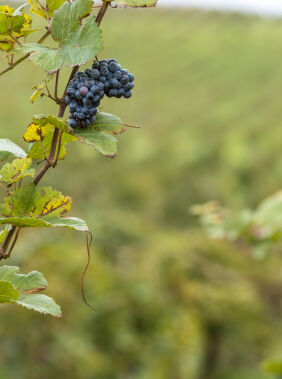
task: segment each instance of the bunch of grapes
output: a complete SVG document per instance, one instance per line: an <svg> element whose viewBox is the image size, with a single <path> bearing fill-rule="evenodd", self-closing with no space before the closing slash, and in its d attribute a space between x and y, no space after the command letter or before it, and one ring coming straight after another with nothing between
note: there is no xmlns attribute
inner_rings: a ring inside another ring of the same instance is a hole
<svg viewBox="0 0 282 379"><path fill-rule="evenodd" d="M134 87L134 75L130 73L126 69L122 69L121 65L114 59L108 59L97 62L99 61L93 63L92 68L88 68L82 72L78 72L70 82L66 91L65 102L69 107L70 114L69 118L69 126L73 128L81 127L79 128L87 127L94 122L98 107L104 95L111 97L122 98L120 97L129 98L132 96L132 90Z"/></svg>

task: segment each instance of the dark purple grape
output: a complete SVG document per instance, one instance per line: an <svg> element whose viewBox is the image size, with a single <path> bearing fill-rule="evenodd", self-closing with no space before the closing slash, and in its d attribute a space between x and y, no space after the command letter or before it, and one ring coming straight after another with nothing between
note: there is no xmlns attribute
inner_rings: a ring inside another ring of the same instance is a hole
<svg viewBox="0 0 282 379"><path fill-rule="evenodd" d="M73 119L70 119L69 122L69 126L73 128L76 128L78 125L77 121Z"/></svg>
<svg viewBox="0 0 282 379"><path fill-rule="evenodd" d="M79 92L82 96L86 96L89 91L89 89L85 86L81 87L80 86Z"/></svg>

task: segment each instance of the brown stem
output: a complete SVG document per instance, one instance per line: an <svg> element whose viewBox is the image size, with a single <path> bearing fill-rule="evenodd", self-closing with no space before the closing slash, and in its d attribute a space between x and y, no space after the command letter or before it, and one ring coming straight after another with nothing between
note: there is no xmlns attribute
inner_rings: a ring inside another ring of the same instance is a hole
<svg viewBox="0 0 282 379"><path fill-rule="evenodd" d="M5 259L9 258L17 241L19 236L20 230L22 229L18 228L17 227L17 231L13 242L7 254L5 255L4 256Z"/></svg>
<svg viewBox="0 0 282 379"><path fill-rule="evenodd" d="M60 70L58 69L56 73L55 89L55 98L57 101L58 97L58 86L59 76Z"/></svg>
<svg viewBox="0 0 282 379"><path fill-rule="evenodd" d="M2 255L1 258L4 258L5 255L4 255L7 250L12 238L14 233L16 229L16 226L12 226L11 230L8 232L7 236L3 245L2 251Z"/></svg>
<svg viewBox="0 0 282 379"><path fill-rule="evenodd" d="M31 53L28 53L13 63L8 67L2 71L0 72L0 76L1 76L14 68L29 57ZM37 43L40 44L44 42L46 38L50 35L51 31L49 30L47 30L47 31L40 39Z"/></svg>
<svg viewBox="0 0 282 379"><path fill-rule="evenodd" d="M95 20L95 21L98 25L99 27L105 14L109 5L110 5L110 2L106 1L103 1L103 3L97 16Z"/></svg>

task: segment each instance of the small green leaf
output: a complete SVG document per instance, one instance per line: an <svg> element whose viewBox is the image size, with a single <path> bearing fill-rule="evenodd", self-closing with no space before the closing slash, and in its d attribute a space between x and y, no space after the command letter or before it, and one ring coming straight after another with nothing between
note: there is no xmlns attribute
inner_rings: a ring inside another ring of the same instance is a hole
<svg viewBox="0 0 282 379"><path fill-rule="evenodd" d="M39 312L45 314L49 314L55 317L61 317L62 315L61 309L59 305L55 303L55 301L51 298L45 295L39 294L31 294L31 295L20 297L19 300L15 301L16 303L25 307Z"/></svg>
<svg viewBox="0 0 282 379"><path fill-rule="evenodd" d="M8 158L12 156L13 157L25 158L26 156L26 154L23 149L22 149L17 145L11 141L7 139L0 139L0 160L5 160Z"/></svg>
<svg viewBox="0 0 282 379"><path fill-rule="evenodd" d="M19 297L19 294L15 287L9 282L5 280L1 280L0 283L0 303L12 303L16 301Z"/></svg>
<svg viewBox="0 0 282 379"><path fill-rule="evenodd" d="M11 163L7 163L5 164L0 172L1 176L1 181L5 182L10 184L18 181L23 178L29 176L33 178L35 174L35 170L30 168L32 164L32 159L30 158L17 158Z"/></svg>
<svg viewBox="0 0 282 379"><path fill-rule="evenodd" d="M33 159L43 159L45 158L42 146L43 145L45 151L47 156L49 154L52 142L53 134L53 132L49 132L43 140L43 142L36 142L30 145L30 148L28 152L28 157L30 157ZM64 132L62 136L60 153L59 155L59 159L63 159L64 158L66 154L66 150L65 146L69 143L77 140L77 138L68 133ZM56 153L57 155L57 150Z"/></svg>
<svg viewBox="0 0 282 379"><path fill-rule="evenodd" d="M54 300L47 296L37 293L46 289L48 283L44 277L40 272L33 271L25 275L19 273L19 268L16 266L2 266L0 269L0 303L15 303L25 307L45 314L49 314L57 317L61 317L61 310Z"/></svg>
<svg viewBox="0 0 282 379"><path fill-rule="evenodd" d="M151 7L156 6L158 0L115 0L117 4L126 5L134 7Z"/></svg>

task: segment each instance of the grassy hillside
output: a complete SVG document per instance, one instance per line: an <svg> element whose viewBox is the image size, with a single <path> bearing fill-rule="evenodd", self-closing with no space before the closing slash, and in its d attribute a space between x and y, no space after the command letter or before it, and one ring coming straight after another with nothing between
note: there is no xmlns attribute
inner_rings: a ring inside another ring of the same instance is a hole
<svg viewBox="0 0 282 379"><path fill-rule="evenodd" d="M17 379L57 378L63 375L72 379L267 379L259 367L263 359L281 352L279 337L281 314L280 304L281 292L280 256L276 253L261 261L253 260L247 248L207 240L189 213L190 205L215 199L234 209L257 205L264 197L281 188L282 157L281 150L282 105L281 98L282 86L281 45L282 27L281 22L235 15L166 10L116 10L112 9L103 22L105 45L103 57L115 57L137 75L134 99L127 101L109 99L103 101L102 110L120 115L126 123L140 125L142 129L132 129L120 138L119 155L115 160L106 159L84 146L68 145L68 158L42 180L74 198L73 215L86 219L94 234L95 257L87 276L87 295L97 310L94 315L82 304L79 292L80 276L86 257L83 236L66 231L38 231L38 236L25 230L10 262L22 265L23 270L38 269L45 274L50 284L49 291L63 306L63 320L54 320L7 306L2 311L0 378ZM43 75L38 68L25 63L1 79L0 137L10 138L24 147L22 136L33 114L58 112L51 102L43 99L32 105L27 102L33 86L39 83Z"/></svg>

